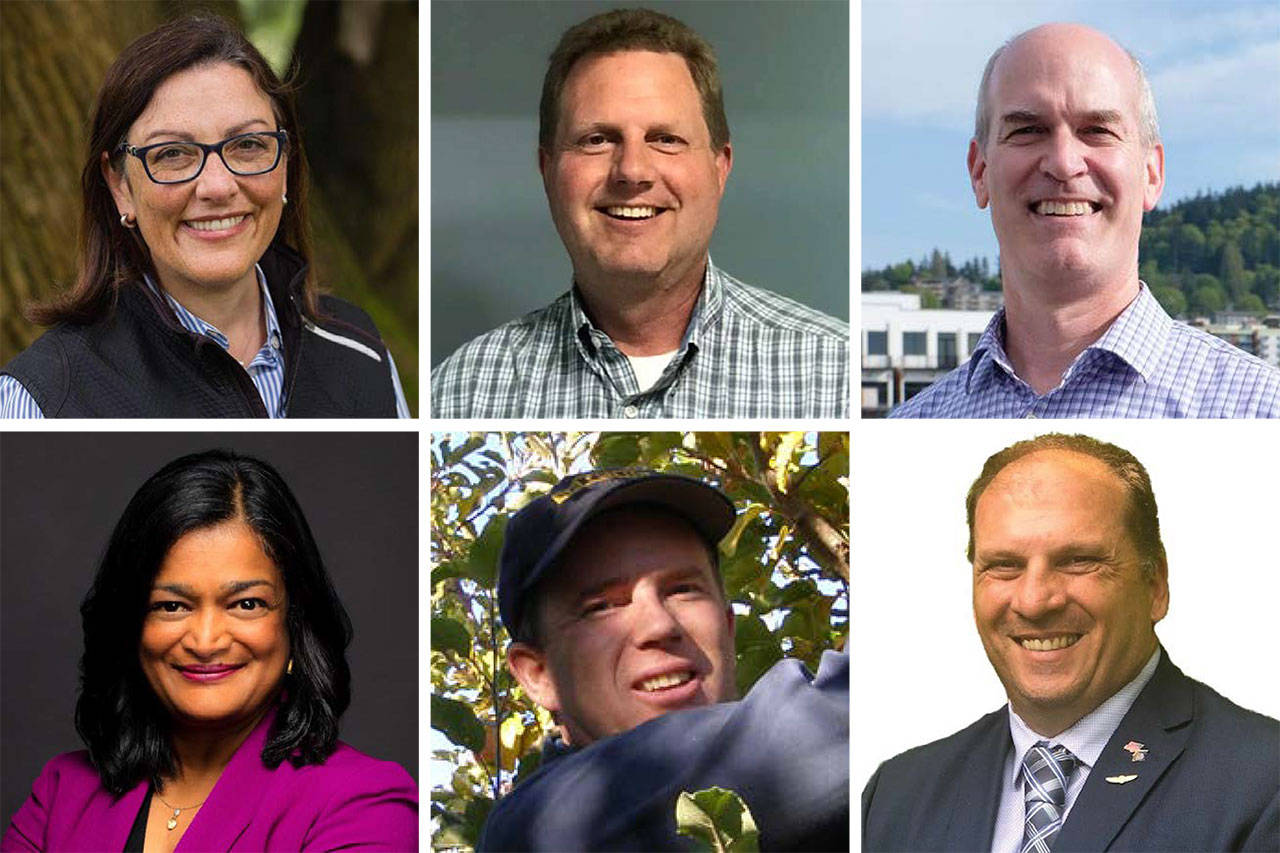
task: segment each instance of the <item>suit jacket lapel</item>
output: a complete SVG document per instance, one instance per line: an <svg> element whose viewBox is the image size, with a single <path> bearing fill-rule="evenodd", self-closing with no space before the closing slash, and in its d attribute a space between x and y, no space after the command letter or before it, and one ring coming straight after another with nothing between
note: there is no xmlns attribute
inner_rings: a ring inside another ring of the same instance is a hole
<svg viewBox="0 0 1280 853"><path fill-rule="evenodd" d="M261 753L275 715L274 709L264 717L237 750L175 849L175 853L182 851L230 850L252 821L273 773L262 764Z"/></svg>
<svg viewBox="0 0 1280 853"><path fill-rule="evenodd" d="M111 850L123 850L150 783L144 781L118 799L100 787L81 816L76 831L69 840L79 843L108 846Z"/></svg>
<svg viewBox="0 0 1280 853"><path fill-rule="evenodd" d="M1144 688L1107 743L1078 796L1054 845L1055 850L1106 850L1159 779L1185 748L1194 714L1191 684L1161 649L1161 659L1151 680ZM1124 748L1132 742L1140 744L1145 752L1142 760L1135 761L1135 752ZM1124 783L1107 782L1107 777L1137 776Z"/></svg>
<svg viewBox="0 0 1280 853"><path fill-rule="evenodd" d="M984 734L979 745L969 753L959 777L956 781L958 793L946 832L946 848L956 850L990 850L997 811L1000 800L1007 755L1012 745L1008 722L1007 709L992 715L993 723L989 732Z"/></svg>

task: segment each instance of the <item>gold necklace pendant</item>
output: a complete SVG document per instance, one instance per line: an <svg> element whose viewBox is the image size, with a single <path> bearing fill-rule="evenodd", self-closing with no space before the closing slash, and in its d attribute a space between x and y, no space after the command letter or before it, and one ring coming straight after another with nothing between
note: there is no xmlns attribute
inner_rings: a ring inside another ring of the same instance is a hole
<svg viewBox="0 0 1280 853"><path fill-rule="evenodd" d="M167 828L170 832L176 828L181 810L175 808L174 811L173 816L168 819L167 824Z"/></svg>

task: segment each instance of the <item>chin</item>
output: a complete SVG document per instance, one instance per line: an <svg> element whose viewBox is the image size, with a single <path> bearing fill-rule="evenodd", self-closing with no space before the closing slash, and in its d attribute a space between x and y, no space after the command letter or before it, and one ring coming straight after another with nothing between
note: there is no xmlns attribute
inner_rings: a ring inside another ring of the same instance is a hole
<svg viewBox="0 0 1280 853"><path fill-rule="evenodd" d="M666 261L652 258L621 255L616 255L609 257L597 258L595 265L605 277L649 277L659 275L666 267Z"/></svg>
<svg viewBox="0 0 1280 853"><path fill-rule="evenodd" d="M196 285L212 289L225 289L233 286L241 282L253 273L253 263L246 266L240 265L194 266L189 268L187 278Z"/></svg>

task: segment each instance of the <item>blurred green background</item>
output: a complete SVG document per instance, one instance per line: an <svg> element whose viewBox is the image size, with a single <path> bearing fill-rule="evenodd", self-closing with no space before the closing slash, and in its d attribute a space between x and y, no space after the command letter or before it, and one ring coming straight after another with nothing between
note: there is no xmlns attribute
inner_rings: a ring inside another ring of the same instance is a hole
<svg viewBox="0 0 1280 853"><path fill-rule="evenodd" d="M73 282L80 202L79 173L84 161L90 110L106 69L125 45L168 19L197 10L211 11L237 21L280 74L296 59L299 64L299 108L312 179L311 215L320 288L358 304L373 317L393 354L413 413L418 411L418 4L401 0L210 0L198 3L158 0L111 2L107 0L5 0L0 3L0 263L0 364L8 361L43 331L23 318L22 309L29 301L45 299Z"/></svg>

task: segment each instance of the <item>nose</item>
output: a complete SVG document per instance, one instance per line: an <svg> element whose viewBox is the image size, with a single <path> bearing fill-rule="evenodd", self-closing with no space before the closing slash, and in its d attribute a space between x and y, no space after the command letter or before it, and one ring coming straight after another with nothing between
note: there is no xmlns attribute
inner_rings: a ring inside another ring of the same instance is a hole
<svg viewBox="0 0 1280 853"><path fill-rule="evenodd" d="M1086 172L1088 167L1083 152L1083 145L1070 131L1054 131L1049 139L1041 161L1041 168L1044 173L1059 182L1064 183Z"/></svg>
<svg viewBox="0 0 1280 853"><path fill-rule="evenodd" d="M632 628L633 640L638 647L643 647L667 644L678 640L684 635L684 629L669 607L669 600L654 588L633 590L631 609L633 621Z"/></svg>
<svg viewBox="0 0 1280 853"><path fill-rule="evenodd" d="M1015 587L1011 605L1016 614L1029 621L1034 621L1063 608L1066 602L1065 590L1062 576L1043 563L1034 563L1026 568L1015 582Z"/></svg>
<svg viewBox="0 0 1280 853"><path fill-rule="evenodd" d="M229 171L219 155L215 153L210 153L199 176L195 179L197 186L197 195L203 199L219 200L231 197L238 189L238 183L235 175Z"/></svg>
<svg viewBox="0 0 1280 853"><path fill-rule="evenodd" d="M612 167L612 179L615 183L640 187L651 186L655 179L652 157L654 153L644 139L625 139L616 147Z"/></svg>
<svg viewBox="0 0 1280 853"><path fill-rule="evenodd" d="M212 660L230 646L231 638L226 628L226 615L218 608L205 607L198 610L188 622L188 629L183 638L183 649L195 657L204 661Z"/></svg>

